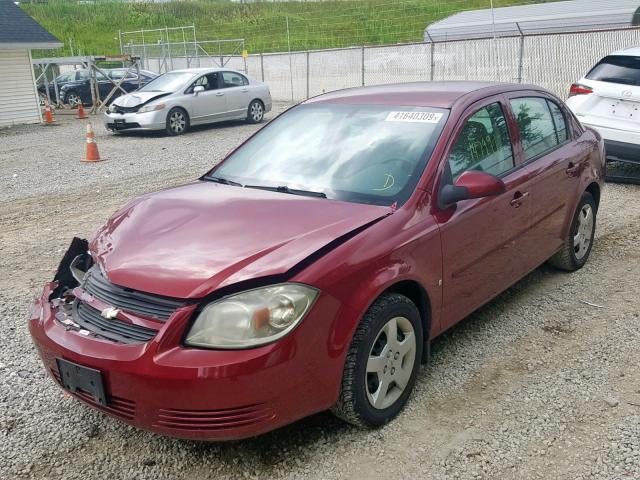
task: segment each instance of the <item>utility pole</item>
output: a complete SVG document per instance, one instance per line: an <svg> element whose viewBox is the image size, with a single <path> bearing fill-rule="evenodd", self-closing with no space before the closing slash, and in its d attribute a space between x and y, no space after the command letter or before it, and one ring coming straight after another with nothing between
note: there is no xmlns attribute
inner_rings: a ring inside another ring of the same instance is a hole
<svg viewBox="0 0 640 480"><path fill-rule="evenodd" d="M287 15L286 20L287 37L289 57L290 75L291 100L293 104L294 101L293 82L293 72L292 65L291 46L290 37L289 22L288 17Z"/></svg>

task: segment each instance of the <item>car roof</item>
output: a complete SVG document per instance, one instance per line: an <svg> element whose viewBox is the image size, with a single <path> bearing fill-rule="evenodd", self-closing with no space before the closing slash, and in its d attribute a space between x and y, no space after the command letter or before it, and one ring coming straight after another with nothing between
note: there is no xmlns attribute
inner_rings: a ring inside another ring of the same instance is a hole
<svg viewBox="0 0 640 480"><path fill-rule="evenodd" d="M640 46L634 46L613 52L606 56L612 55L621 56L640 56Z"/></svg>
<svg viewBox="0 0 640 480"><path fill-rule="evenodd" d="M227 71L244 75L246 75L242 73L230 68L224 68L217 67L213 68L190 68L173 70L168 73L191 73L196 74L201 73L199 74L211 73L221 71Z"/></svg>
<svg viewBox="0 0 640 480"><path fill-rule="evenodd" d="M458 101L464 97L471 96L480 98L509 91L520 90L544 90L539 87L530 85L494 82L468 81L434 81L432 82L418 82L350 88L320 95L303 102L309 104L318 103L362 104L381 105L395 105L442 108L450 108Z"/></svg>

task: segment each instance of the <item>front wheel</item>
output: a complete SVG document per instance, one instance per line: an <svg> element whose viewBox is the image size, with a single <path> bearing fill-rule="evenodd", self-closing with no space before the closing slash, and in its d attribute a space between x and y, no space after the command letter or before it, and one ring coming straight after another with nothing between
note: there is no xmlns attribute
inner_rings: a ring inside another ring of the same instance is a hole
<svg viewBox="0 0 640 480"><path fill-rule="evenodd" d="M332 411L337 416L350 423L366 427L374 427L382 425L394 418L403 408L413 388L421 359L423 346L423 331L420 315L414 303L405 296L398 294L384 294L368 310L355 332L346 360L339 399Z"/></svg>
<svg viewBox="0 0 640 480"><path fill-rule="evenodd" d="M261 122L264 118L264 107L261 101L257 100L253 100L250 104L248 108L247 121L252 124L256 124Z"/></svg>
<svg viewBox="0 0 640 480"><path fill-rule="evenodd" d="M72 107L78 107L82 102L80 95L73 91L67 93L66 98L67 104L71 106Z"/></svg>
<svg viewBox="0 0 640 480"><path fill-rule="evenodd" d="M589 192L585 192L582 196L573 218L569 234L562 249L553 256L549 261L550 264L560 269L568 271L575 271L583 267L589 256L593 243L595 231L597 206L593 197Z"/></svg>
<svg viewBox="0 0 640 480"><path fill-rule="evenodd" d="M169 111L167 115L166 126L166 130L168 134L173 136L183 134L188 130L189 126L189 119L186 111L178 107L174 107Z"/></svg>

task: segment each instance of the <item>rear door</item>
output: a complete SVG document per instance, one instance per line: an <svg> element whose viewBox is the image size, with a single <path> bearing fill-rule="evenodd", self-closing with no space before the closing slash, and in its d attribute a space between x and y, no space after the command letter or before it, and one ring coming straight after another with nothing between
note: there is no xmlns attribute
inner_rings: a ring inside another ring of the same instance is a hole
<svg viewBox="0 0 640 480"><path fill-rule="evenodd" d="M222 72L222 79L224 91L227 98L227 105L230 116L240 116L246 114L248 110L248 106L251 99L250 96L248 81L244 76L236 72Z"/></svg>
<svg viewBox="0 0 640 480"><path fill-rule="evenodd" d="M582 94L578 98L570 100L573 107L580 120L590 125L599 126L628 131L640 132L640 56L612 55L604 58L591 70L581 82L587 89L581 90ZM593 93L586 93L591 88Z"/></svg>
<svg viewBox="0 0 640 480"><path fill-rule="evenodd" d="M529 192L524 189L527 179L517 165L515 151L512 144L514 125L509 123L508 109L505 96L496 96L477 103L467 111L458 124L441 169L441 179L447 178L449 168L453 181L466 170L480 170L501 178L506 185L506 192L496 196L462 201L453 207L438 212L436 216L441 234L443 258L443 327L447 328L467 315L518 280L523 274L523 254L519 240L527 229L530 213Z"/></svg>
<svg viewBox="0 0 640 480"><path fill-rule="evenodd" d="M557 100L540 92L531 92L516 92L508 95L509 105L517 126L516 141L523 166L522 173L528 178L526 187L530 194L530 219L527 231L521 238L521 242L525 272L531 271L550 258L563 244L565 240L566 223L572 218L577 189L580 185L580 175L587 166L589 151L573 140L567 119L568 114Z"/></svg>

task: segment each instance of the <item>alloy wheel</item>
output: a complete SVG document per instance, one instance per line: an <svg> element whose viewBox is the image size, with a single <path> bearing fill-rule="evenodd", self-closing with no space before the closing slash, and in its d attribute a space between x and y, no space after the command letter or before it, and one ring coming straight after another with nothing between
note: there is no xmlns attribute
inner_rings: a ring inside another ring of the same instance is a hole
<svg viewBox="0 0 640 480"><path fill-rule="evenodd" d="M79 95L75 94L69 94L67 98L67 103L72 106L77 106L81 103L81 99Z"/></svg>
<svg viewBox="0 0 640 480"><path fill-rule="evenodd" d="M254 102L251 106L250 112L253 120L255 122L260 122L262 119L264 114L262 105L258 102Z"/></svg>
<svg viewBox="0 0 640 480"><path fill-rule="evenodd" d="M184 131L186 126L186 119L183 113L179 111L176 111L171 114L169 121L170 129L176 133L180 133Z"/></svg>
<svg viewBox="0 0 640 480"><path fill-rule="evenodd" d="M379 332L369 354L365 379L368 402L376 409L383 410L393 405L398 399L409 383L413 371L416 352L416 336L411 322L406 317L394 317L385 324Z"/></svg>
<svg viewBox="0 0 640 480"><path fill-rule="evenodd" d="M592 240L594 221L593 209L591 205L585 203L582 207L579 213L575 232L573 240L574 250L575 256L577 260L581 260L584 257L588 250Z"/></svg>

